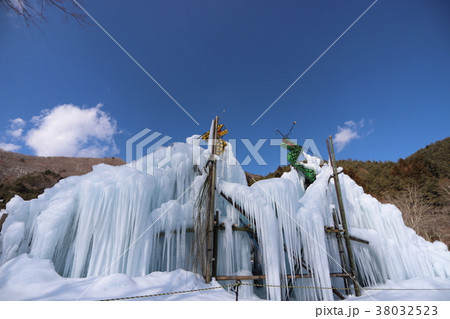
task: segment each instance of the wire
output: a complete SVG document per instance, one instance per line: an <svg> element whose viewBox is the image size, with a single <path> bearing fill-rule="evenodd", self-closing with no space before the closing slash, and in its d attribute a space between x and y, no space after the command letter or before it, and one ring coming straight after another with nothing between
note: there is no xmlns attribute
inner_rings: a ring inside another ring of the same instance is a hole
<svg viewBox="0 0 450 319"><path fill-rule="evenodd" d="M101 301L112 301L127 300L144 298L148 298L160 296L165 296L179 294L212 290L223 288L235 287L240 285L245 286L261 287L280 288L312 289L324 289L347 290L350 288L332 287L326 287L304 286L280 285L255 284L245 283L238 281L237 283L223 286L219 286L207 288L189 290L173 292L134 296L98 300ZM450 291L450 288L364 288L364 290L377 291Z"/></svg>
<svg viewBox="0 0 450 319"><path fill-rule="evenodd" d="M274 106L292 87L311 69L329 50L348 32L366 13L373 7L378 0L375 0L353 23L320 55L312 64L310 64L308 68L289 86L278 98L273 101L271 105L269 105L263 113L251 124L252 126Z"/></svg>
<svg viewBox="0 0 450 319"><path fill-rule="evenodd" d="M276 134L278 134L282 136L283 138L287 139L288 137L291 133L293 129L296 124L296 121L294 121L288 133L287 134L283 134L279 129L276 129Z"/></svg>

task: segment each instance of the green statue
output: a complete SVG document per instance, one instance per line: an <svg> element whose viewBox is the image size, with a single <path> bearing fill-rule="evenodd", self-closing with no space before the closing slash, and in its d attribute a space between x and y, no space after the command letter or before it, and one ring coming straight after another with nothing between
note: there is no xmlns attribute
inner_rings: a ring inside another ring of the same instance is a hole
<svg viewBox="0 0 450 319"><path fill-rule="evenodd" d="M280 145L285 148L289 151L287 158L288 161L295 169L303 174L308 184L310 184L314 182L316 178L316 174L314 170L312 169L307 168L297 161L300 156L302 152L302 147L299 145L297 145L286 138L282 138L283 143Z"/></svg>

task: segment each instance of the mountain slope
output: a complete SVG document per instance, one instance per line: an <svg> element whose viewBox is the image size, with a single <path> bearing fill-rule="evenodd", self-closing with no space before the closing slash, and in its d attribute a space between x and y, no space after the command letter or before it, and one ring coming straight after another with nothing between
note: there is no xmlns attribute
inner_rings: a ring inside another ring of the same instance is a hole
<svg viewBox="0 0 450 319"><path fill-rule="evenodd" d="M400 159L396 162L386 161L387 162L343 160L338 161L338 165L343 167L347 175L349 175L369 193L381 200L385 199L395 194L406 191L411 187L415 187L420 192L424 199L432 205L434 212L439 212L443 210L448 210L448 200L445 195L445 187L448 187L450 180L450 167L449 163L450 155L450 137L445 139L431 144L404 159Z"/></svg>
<svg viewBox="0 0 450 319"><path fill-rule="evenodd" d="M121 158L87 158L65 157L39 157L10 152L0 149L0 199L4 199L0 204L0 209L5 208L6 203L16 194L25 199L31 199L36 197L44 191L44 189L51 187L61 179L69 176L86 174L91 171L93 166L102 163L116 166L126 164Z"/></svg>

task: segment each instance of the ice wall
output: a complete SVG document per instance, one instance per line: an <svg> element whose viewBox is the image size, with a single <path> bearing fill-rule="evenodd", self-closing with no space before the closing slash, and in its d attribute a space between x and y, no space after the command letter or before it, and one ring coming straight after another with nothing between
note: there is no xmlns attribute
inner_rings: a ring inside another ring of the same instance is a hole
<svg viewBox="0 0 450 319"><path fill-rule="evenodd" d="M180 268L192 270L192 232L195 201L206 175L204 169L210 151L199 145L199 136L193 136L185 142L159 148L152 156L122 167L99 165L89 174L64 179L36 199L27 202L16 196L6 206L7 218L0 237L2 248L0 264L25 253L34 258L52 260L58 273L67 277L82 277L116 273L139 276L156 271L170 271ZM329 272L341 272L335 236L325 234L324 226L333 226L331 211L337 205L333 181L330 177L331 169L327 166L320 167L317 159L308 157L309 166L318 172L317 180L305 191L303 177L293 170L276 179L260 181L248 188L243 170L234 157L229 144L217 165L218 182L217 190L224 193L245 210L245 217L219 195L216 201L221 223L226 227L219 235L218 258L218 275L250 275L259 265L268 285L288 285L326 287L343 287L342 279L330 279ZM348 222L352 235L368 240L370 245L352 242L358 268L360 284L367 285L416 277L450 277L450 255L442 243L432 244L419 237L403 223L400 212L393 205L383 205L367 194L346 175L340 174ZM268 286L266 293L269 299L333 300L331 289L281 289ZM232 230L233 225L241 226L250 225L258 236ZM313 273L312 278L286 279L286 275ZM243 294L252 294L252 287L241 287Z"/></svg>
<svg viewBox="0 0 450 319"><path fill-rule="evenodd" d="M177 143L167 148L162 148L155 152L153 162L142 160L131 165L138 168L97 165L92 172L83 176L69 178L62 180L35 200L25 201L16 196L7 206L8 217L2 231L3 251L1 258L1 264L22 253L27 253L34 258L52 259L58 272L64 276L71 277L94 276L119 272L134 276L146 274L153 270L159 269L166 270L178 267L188 267L189 263L186 252L188 248L176 243L185 243L186 232L174 232L191 226L191 217L193 201L196 193L201 185L202 175L193 169L194 164L202 164L201 148L193 143L191 138L190 143ZM171 154L169 162L159 169L157 165L167 154ZM161 239L160 232L167 232L160 252L158 243ZM152 176L141 171L144 165L151 165L145 168L152 171ZM173 254L173 246L181 247Z"/></svg>
<svg viewBox="0 0 450 319"><path fill-rule="evenodd" d="M324 230L324 226L333 226L332 209L338 206L331 168L326 165L321 168L315 167L319 173L316 181L303 193L301 179L295 171L287 172L279 179L266 180L255 183L247 191L245 186L224 182L220 184L220 190L245 209L259 235L261 248L263 252L267 282L274 285L287 284L279 276L312 273L314 278L301 278L289 284L297 286L322 287L343 287L343 280L339 278L330 278L329 273L342 273L336 238L334 234L327 235ZM450 278L450 254L444 244L439 242L431 243L426 241L412 230L404 225L400 211L394 206L379 203L376 199L366 194L351 178L344 174L339 174L350 234L370 242L368 245L352 240L352 248L354 252L359 274L358 281L363 286L375 285L390 280L398 281L413 278L435 277ZM331 290L295 289L294 293L299 300L332 300ZM283 292L271 290L268 294L277 300Z"/></svg>
<svg viewBox="0 0 450 319"><path fill-rule="evenodd" d="M149 157L145 157L126 166L116 167L101 164L94 167L92 172L83 176L70 177L62 180L52 188L47 190L36 199L27 202L16 196L8 204L5 213L9 213L0 237L2 248L0 259L1 264L25 252L34 258L52 259L58 273L67 277L82 277L116 273L123 273L133 276L145 275L153 271L168 271L180 268L192 270L191 246L194 204L205 177L204 167L209 156L209 151L200 145L199 135L187 139L186 143L176 143L168 147L161 147ZM221 240L223 244L220 249L228 261L219 267L224 274L240 272L251 269L249 246L249 239L238 240L242 234L230 236L231 227ZM235 161L230 144L219 161L217 168L220 179L238 183L246 183L244 171ZM219 200L218 207L223 213L223 222L231 225L239 222L238 215ZM235 258L237 246L240 254Z"/></svg>

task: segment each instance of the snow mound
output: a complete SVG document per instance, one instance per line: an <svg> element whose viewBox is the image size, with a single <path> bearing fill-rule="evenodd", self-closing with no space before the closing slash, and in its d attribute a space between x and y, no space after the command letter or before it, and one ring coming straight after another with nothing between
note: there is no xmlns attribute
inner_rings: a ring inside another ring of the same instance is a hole
<svg viewBox="0 0 450 319"><path fill-rule="evenodd" d="M74 278L63 278L55 272L51 261L29 257L27 254L23 254L4 264L0 269L0 300L57 300L61 301L90 300L99 300L151 295L172 292L179 292L218 287L217 289L173 294L161 296L155 296L136 299L140 300L150 300L154 301L163 300L226 300L230 301L235 299L235 295L226 291L215 281L207 285L199 275L179 269L171 272L154 272L148 275L132 278L127 275L118 273L102 277Z"/></svg>

